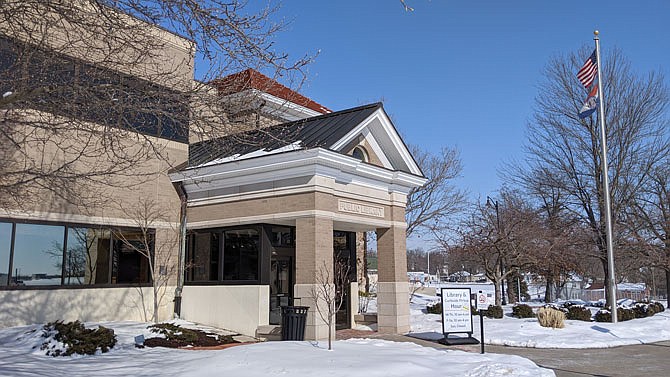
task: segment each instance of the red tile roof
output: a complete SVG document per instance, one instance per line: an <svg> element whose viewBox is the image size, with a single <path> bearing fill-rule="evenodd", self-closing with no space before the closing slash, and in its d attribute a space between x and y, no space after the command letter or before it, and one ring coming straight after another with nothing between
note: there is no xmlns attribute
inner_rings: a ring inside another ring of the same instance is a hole
<svg viewBox="0 0 670 377"><path fill-rule="evenodd" d="M249 89L257 89L264 92L318 112L322 114L326 114L332 112L330 109L298 93L255 70L251 68L216 80L212 82L217 88L220 94L226 95L243 91Z"/></svg>
<svg viewBox="0 0 670 377"><path fill-rule="evenodd" d="M594 282L587 288L585 289L590 290L598 290L603 289L605 288L604 283L605 282Z"/></svg>

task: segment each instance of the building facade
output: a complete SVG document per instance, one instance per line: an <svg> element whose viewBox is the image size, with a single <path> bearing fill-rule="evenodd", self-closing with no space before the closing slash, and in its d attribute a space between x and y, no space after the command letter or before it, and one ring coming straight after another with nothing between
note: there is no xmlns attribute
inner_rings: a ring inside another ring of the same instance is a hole
<svg viewBox="0 0 670 377"><path fill-rule="evenodd" d="M378 331L400 333L410 331L405 241L405 206L408 193L426 180L380 103L334 112L250 69L208 84L227 121L243 125L219 134L194 132L194 107L161 108L160 114L171 114L167 119L125 109L98 114L99 107L81 105L68 112L32 104L15 105L4 114L3 123L19 127L17 119L41 118L61 117L89 130L108 129L118 131L118 118L140 126L124 130L117 147L123 150L137 148L138 141L149 142L156 155L149 154L125 171L103 177L111 182L97 197L105 200L75 202L58 196L58 190L34 188L23 203L3 202L0 212L0 326L7 326L56 320L150 320L154 300L159 299L157 320L166 320L176 314L189 321L235 330L247 335L261 335L281 322L281 306L309 305L307 339L327 338L329 329L319 312L327 310L317 292L321 286L339 292L344 302L336 320L341 327L352 326L357 303L357 251L361 232L376 231L378 255ZM104 71L107 87L144 88L176 98L193 85L193 46L188 40L157 28L154 38L163 38L162 48L147 65L156 71L129 69L124 65L105 67L72 53L60 52L54 64L73 78L58 83L67 89L88 77L80 72ZM2 92L13 94L29 91L36 75L16 52L30 44L15 36L2 38L2 74L23 80L3 80ZM12 164L63 158L60 150L42 146L27 153L6 152ZM102 155L77 159L75 171L85 171L87 164L105 164ZM157 100L141 108L175 102ZM58 134L62 143L79 139ZM344 285L334 277L345 270ZM141 102L145 91L136 94Z"/></svg>

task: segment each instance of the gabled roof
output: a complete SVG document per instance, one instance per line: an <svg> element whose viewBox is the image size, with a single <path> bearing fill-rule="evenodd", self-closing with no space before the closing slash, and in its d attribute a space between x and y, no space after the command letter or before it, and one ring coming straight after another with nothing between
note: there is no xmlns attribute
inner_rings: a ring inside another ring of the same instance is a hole
<svg viewBox="0 0 670 377"><path fill-rule="evenodd" d="M211 82L217 89L221 95L226 95L240 92L250 89L256 89L282 99L307 108L322 114L330 113L333 111L309 98L308 98L253 69L250 68L242 71Z"/></svg>
<svg viewBox="0 0 670 377"><path fill-rule="evenodd" d="M381 102L331 113L277 125L237 135L232 135L221 138L191 144L189 148L189 167L211 163L237 155L241 156L250 154L260 149L269 152L300 142L296 149L322 147L327 149L382 106Z"/></svg>
<svg viewBox="0 0 670 377"><path fill-rule="evenodd" d="M418 176L424 176L386 114L380 102L358 107L290 122L193 144L189 148L189 168L201 167L248 159L268 155L307 149L322 148L345 154L344 148L359 137L363 137L373 142L376 154L381 156L383 167L390 170L401 171Z"/></svg>

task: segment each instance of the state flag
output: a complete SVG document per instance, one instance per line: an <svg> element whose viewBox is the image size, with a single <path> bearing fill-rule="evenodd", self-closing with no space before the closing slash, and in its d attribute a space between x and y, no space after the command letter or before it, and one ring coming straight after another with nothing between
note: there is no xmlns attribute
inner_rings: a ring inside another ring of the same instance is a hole
<svg viewBox="0 0 670 377"><path fill-rule="evenodd" d="M578 114L579 117L583 119L591 115L597 108L599 101L598 90L598 86L594 85Z"/></svg>

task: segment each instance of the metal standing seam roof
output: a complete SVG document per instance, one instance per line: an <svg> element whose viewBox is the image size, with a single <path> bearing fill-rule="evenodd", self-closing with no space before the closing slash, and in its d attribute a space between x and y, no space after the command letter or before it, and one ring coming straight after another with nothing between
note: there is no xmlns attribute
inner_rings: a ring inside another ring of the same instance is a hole
<svg viewBox="0 0 670 377"><path fill-rule="evenodd" d="M189 156L188 167L199 166L216 160L239 155L243 155L260 150L269 151L284 147L300 140L300 147L306 149L320 147L328 149L382 106L381 102L358 107L281 124L256 130L191 144L189 148Z"/></svg>

